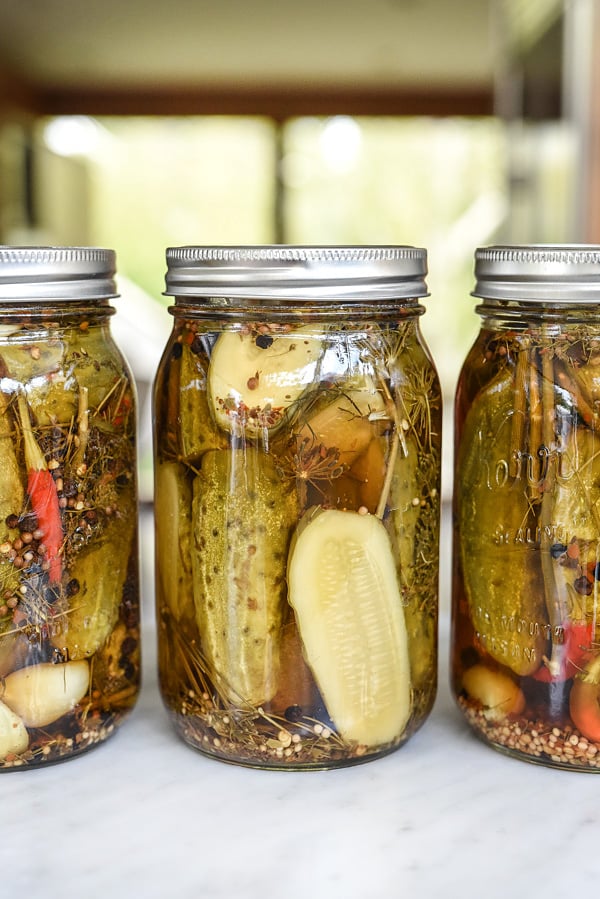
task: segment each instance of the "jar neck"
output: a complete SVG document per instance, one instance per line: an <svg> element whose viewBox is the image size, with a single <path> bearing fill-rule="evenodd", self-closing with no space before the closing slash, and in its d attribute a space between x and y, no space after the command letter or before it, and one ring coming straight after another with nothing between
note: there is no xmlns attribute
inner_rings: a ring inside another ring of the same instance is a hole
<svg viewBox="0 0 600 899"><path fill-rule="evenodd" d="M569 303L549 303L545 301L506 301L486 299L474 309L483 320L485 328L522 330L530 327L559 326L564 327L582 325L600 325L600 303L581 304Z"/></svg>
<svg viewBox="0 0 600 899"><path fill-rule="evenodd" d="M177 298L174 306L169 307L169 312L176 317L228 322L281 322L301 324L307 322L343 322L348 324L368 322L394 322L421 316L426 310L416 299L391 301L369 300L348 302L341 300L329 299L316 302L292 301L265 301L261 299L243 298L220 298L206 298L191 303L188 298Z"/></svg>
<svg viewBox="0 0 600 899"><path fill-rule="evenodd" d="M0 303L0 325L14 325L44 327L48 328L68 326L69 321L88 322L90 326L104 323L116 310L110 304L108 300L102 300L81 302L66 300L57 300L50 302L44 302L34 301L26 303L16 301Z"/></svg>

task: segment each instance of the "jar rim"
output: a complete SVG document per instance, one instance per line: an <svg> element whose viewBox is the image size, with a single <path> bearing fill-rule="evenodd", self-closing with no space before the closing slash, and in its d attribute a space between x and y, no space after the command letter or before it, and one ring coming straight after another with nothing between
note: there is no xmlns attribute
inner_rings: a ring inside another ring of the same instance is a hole
<svg viewBox="0 0 600 899"><path fill-rule="evenodd" d="M475 287L471 294L476 297L493 300L517 300L527 302L551 302L571 304L594 304L600 302L600 245L572 244L533 244L529 245L494 245L477 249L475 253Z"/></svg>
<svg viewBox="0 0 600 899"><path fill-rule="evenodd" d="M115 279L116 269L116 254L114 250L97 247L51 246L16 246L0 245L0 303L30 301L59 301L104 300L118 296Z"/></svg>
<svg viewBox="0 0 600 899"><path fill-rule="evenodd" d="M167 267L165 295L185 298L188 304L192 296L201 299L222 297L270 300L323 301L331 300L364 301L383 299L412 299L429 295L425 280L427 272L427 253L425 249L405 245L357 246L313 245L274 245L217 246L185 246L168 248L166 252Z"/></svg>

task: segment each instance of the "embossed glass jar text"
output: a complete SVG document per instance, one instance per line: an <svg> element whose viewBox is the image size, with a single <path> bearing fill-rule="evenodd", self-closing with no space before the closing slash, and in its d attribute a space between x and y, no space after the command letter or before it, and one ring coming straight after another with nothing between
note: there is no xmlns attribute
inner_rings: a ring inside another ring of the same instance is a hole
<svg viewBox="0 0 600 899"><path fill-rule="evenodd" d="M470 725L493 746L527 760L560 767L594 770L600 761L600 250L582 247L510 247L479 250L476 257L477 295L481 297L482 329L464 364L457 389L454 515L454 562L452 676L456 698Z"/></svg>

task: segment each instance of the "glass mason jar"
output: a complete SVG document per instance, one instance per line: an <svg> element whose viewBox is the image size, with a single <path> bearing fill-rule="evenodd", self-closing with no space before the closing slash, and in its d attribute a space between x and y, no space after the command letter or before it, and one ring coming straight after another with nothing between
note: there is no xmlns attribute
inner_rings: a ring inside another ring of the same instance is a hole
<svg viewBox="0 0 600 899"><path fill-rule="evenodd" d="M175 295L174 326L155 381L155 472L156 566L160 686L176 730L185 741L206 754L245 765L272 768L327 768L365 761L396 749L425 721L435 695L440 453L440 392L436 373L419 333L420 297L425 295L426 251L407 247L185 247L168 250L167 294Z"/></svg>
<svg viewBox="0 0 600 899"><path fill-rule="evenodd" d="M455 534L452 655L454 692L470 726L492 746L522 759L560 768L595 770L600 762L600 247L568 246L482 248L476 252L476 296L481 298L482 329L466 360L459 380L456 402Z"/></svg>
<svg viewBox="0 0 600 899"><path fill-rule="evenodd" d="M132 708L138 691L139 663L135 437L135 399L131 375L109 332L109 298L115 296L113 251L93 248L0 247L0 770L65 760L107 739Z"/></svg>

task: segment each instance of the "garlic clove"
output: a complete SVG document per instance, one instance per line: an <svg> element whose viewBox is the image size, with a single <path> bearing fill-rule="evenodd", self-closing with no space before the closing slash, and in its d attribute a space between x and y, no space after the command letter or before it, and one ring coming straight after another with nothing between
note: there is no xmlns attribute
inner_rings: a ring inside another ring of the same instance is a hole
<svg viewBox="0 0 600 899"><path fill-rule="evenodd" d="M23 723L29 727L42 727L50 724L71 711L81 700L89 687L89 665L85 659L61 664L44 663L20 669L6 677L4 694L2 698L5 704L22 719Z"/></svg>
<svg viewBox="0 0 600 899"><path fill-rule="evenodd" d="M4 760L8 756L12 754L19 754L27 749L29 742L29 736L22 720L4 703L0 702L0 761Z"/></svg>
<svg viewBox="0 0 600 899"><path fill-rule="evenodd" d="M520 688L511 677L499 670L493 670L482 664L475 664L466 671L463 676L463 688L471 698L480 702L485 707L485 715L488 720L499 721L510 715L517 715L522 713L525 707L525 698Z"/></svg>

